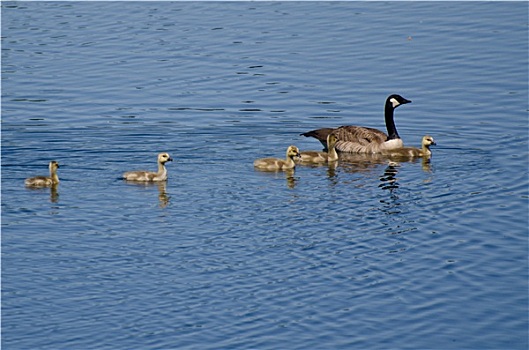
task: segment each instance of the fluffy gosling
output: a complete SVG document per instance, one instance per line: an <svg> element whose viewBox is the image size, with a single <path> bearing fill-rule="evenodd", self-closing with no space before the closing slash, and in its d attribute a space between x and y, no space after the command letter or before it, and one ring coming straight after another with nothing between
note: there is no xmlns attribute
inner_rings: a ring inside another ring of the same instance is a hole
<svg viewBox="0 0 529 350"><path fill-rule="evenodd" d="M433 137L429 135L425 135L422 139L421 145L421 149L412 147L406 147L395 149L389 150L383 153L392 157L431 157L432 153L430 149L430 145L436 145Z"/></svg>
<svg viewBox="0 0 529 350"><path fill-rule="evenodd" d="M254 161L254 167L262 170L277 171L282 171L291 169L295 169L296 164L294 161L294 157L300 158L300 154L299 149L295 146L292 145L287 148L286 155L286 159L272 158L264 158L258 159Z"/></svg>
<svg viewBox="0 0 529 350"><path fill-rule="evenodd" d="M322 164L338 160L338 154L335 148L336 143L339 139L333 134L329 134L327 137L327 148L328 152L314 151L304 151L300 152L301 158L301 163L309 163Z"/></svg>
<svg viewBox="0 0 529 350"><path fill-rule="evenodd" d="M173 160L168 153L160 153L157 158L158 166L158 172L140 171L131 171L123 173L123 178L128 181L147 182L156 182L163 181L167 180L167 170L165 167L165 163Z"/></svg>
<svg viewBox="0 0 529 350"><path fill-rule="evenodd" d="M50 187L59 184L59 178L57 174L57 170L59 167L59 163L55 161L49 161L49 171L50 175L49 177L43 176L38 176L26 179L24 184L29 187Z"/></svg>

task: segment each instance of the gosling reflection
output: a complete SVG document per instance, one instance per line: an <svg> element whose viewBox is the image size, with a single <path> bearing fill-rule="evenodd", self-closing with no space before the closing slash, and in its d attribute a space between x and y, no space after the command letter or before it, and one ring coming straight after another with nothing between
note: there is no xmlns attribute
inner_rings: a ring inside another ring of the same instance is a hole
<svg viewBox="0 0 529 350"><path fill-rule="evenodd" d="M158 195L159 205L160 208L164 208L169 204L171 196L170 197L167 193L167 181L153 182L144 182L130 181L126 181L124 182L132 186L136 186L146 188L157 187L158 191Z"/></svg>
<svg viewBox="0 0 529 350"><path fill-rule="evenodd" d="M58 186L58 184L55 184L50 187L50 202L54 203L58 203L59 199Z"/></svg>
<svg viewBox="0 0 529 350"><path fill-rule="evenodd" d="M59 201L59 194L58 189L59 185L57 184L53 184L51 185L46 187L26 186L27 189L31 191L40 192L45 192L49 190L50 194L50 202L53 203L58 203Z"/></svg>
<svg viewBox="0 0 529 350"><path fill-rule="evenodd" d="M284 178L286 182L287 187L291 189L295 188L299 179L295 177L295 169L287 169L280 171L261 171L258 169L256 169L256 173L260 174L262 176L271 177L269 176L276 178L276 179L280 178L284 176Z"/></svg>
<svg viewBox="0 0 529 350"><path fill-rule="evenodd" d="M432 172L431 165L431 158L429 157L422 157L421 163L422 165L422 170L425 172L430 173Z"/></svg>
<svg viewBox="0 0 529 350"><path fill-rule="evenodd" d="M170 197L167 193L166 187L168 182L164 181L156 184L157 185L159 194L158 195L159 202L159 207L164 208L169 204L170 198Z"/></svg>
<svg viewBox="0 0 529 350"><path fill-rule="evenodd" d="M339 153L339 159L340 165L343 170L348 173L355 173L368 172L375 169L379 166L387 163L387 157L380 154L367 154L345 153Z"/></svg>
<svg viewBox="0 0 529 350"><path fill-rule="evenodd" d="M295 187L297 184L298 179L295 178L295 171L294 169L290 169L285 171L285 175L287 187L291 189L295 188Z"/></svg>
<svg viewBox="0 0 529 350"><path fill-rule="evenodd" d="M338 166L338 161L333 161L335 162L329 162L327 168L327 175L329 179L337 178L336 177L336 170Z"/></svg>

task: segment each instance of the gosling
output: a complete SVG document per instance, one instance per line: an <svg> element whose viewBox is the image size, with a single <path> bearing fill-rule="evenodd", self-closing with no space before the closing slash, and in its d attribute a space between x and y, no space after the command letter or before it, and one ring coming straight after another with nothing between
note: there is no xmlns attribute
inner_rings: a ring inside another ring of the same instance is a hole
<svg viewBox="0 0 529 350"><path fill-rule="evenodd" d="M412 147L406 147L395 149L389 150L384 153L385 154L392 157L424 157L428 158L431 157L432 153L430 149L430 145L436 145L433 137L429 135L425 135L422 139L422 145L421 149L416 148Z"/></svg>
<svg viewBox="0 0 529 350"><path fill-rule="evenodd" d="M329 134L327 137L327 148L328 152L310 151L304 151L300 152L301 158L301 163L311 163L322 164L338 160L338 154L335 148L336 143L338 140L337 136L333 134Z"/></svg>
<svg viewBox="0 0 529 350"><path fill-rule="evenodd" d="M158 166L158 172L140 171L132 171L123 173L123 178L128 181L147 182L158 182L167 180L167 171L165 167L165 163L173 160L168 153L160 153L157 158Z"/></svg>
<svg viewBox="0 0 529 350"><path fill-rule="evenodd" d="M59 163L56 161L49 161L49 171L50 175L49 177L43 176L38 176L26 179L24 184L29 187L49 187L57 185L59 182L59 178L57 174L57 170L59 167Z"/></svg>
<svg viewBox="0 0 529 350"><path fill-rule="evenodd" d="M286 159L272 158L264 158L258 159L254 161L254 167L262 170L275 171L282 171L292 169L294 169L296 165L294 157L300 158L300 154L299 149L295 146L292 145L287 148L286 155Z"/></svg>

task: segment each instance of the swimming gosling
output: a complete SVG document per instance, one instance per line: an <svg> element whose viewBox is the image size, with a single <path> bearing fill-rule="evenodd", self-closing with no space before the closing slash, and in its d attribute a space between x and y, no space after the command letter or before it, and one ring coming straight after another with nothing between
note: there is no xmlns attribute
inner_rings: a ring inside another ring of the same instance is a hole
<svg viewBox="0 0 529 350"><path fill-rule="evenodd" d="M296 157L300 157L299 149L295 146L292 145L287 148L286 155L286 159L272 158L264 158L258 159L254 161L254 167L262 170L277 171L281 171L285 170L294 169L296 165L293 158Z"/></svg>
<svg viewBox="0 0 529 350"><path fill-rule="evenodd" d="M173 161L173 160L168 153L160 153L158 156L158 172L140 171L132 171L123 173L123 178L128 181L147 182L156 182L163 181L167 180L167 171L165 167L165 163L169 161Z"/></svg>
<svg viewBox="0 0 529 350"><path fill-rule="evenodd" d="M328 152L314 151L304 151L300 152L301 158L301 163L309 163L322 164L338 160L338 154L335 148L336 143L338 140L337 136L333 134L329 134L327 137L327 148Z"/></svg>
<svg viewBox="0 0 529 350"><path fill-rule="evenodd" d="M59 163L56 161L50 161L48 166L50 175L49 177L43 176L38 176L31 178L25 179L25 185L29 187L50 187L59 184L59 178L57 174L57 170L59 167Z"/></svg>
<svg viewBox="0 0 529 350"><path fill-rule="evenodd" d="M421 149L413 147L404 147L397 149L387 150L384 154L394 157L399 157L397 156L406 157L431 157L432 153L430 149L430 145L436 145L433 137L429 135L425 135L422 139L421 145Z"/></svg>

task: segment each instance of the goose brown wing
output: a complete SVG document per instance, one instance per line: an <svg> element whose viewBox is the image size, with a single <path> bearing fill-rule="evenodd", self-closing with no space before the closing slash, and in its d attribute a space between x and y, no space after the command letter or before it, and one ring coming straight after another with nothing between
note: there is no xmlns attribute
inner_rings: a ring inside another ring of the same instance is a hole
<svg viewBox="0 0 529 350"><path fill-rule="evenodd" d="M356 143L361 145L378 144L384 143L389 137L383 132L377 129L365 127L353 126L343 126L336 129L332 132L337 136L338 140L345 142L349 142Z"/></svg>
<svg viewBox="0 0 529 350"><path fill-rule="evenodd" d="M317 139L326 147L327 141L327 137L330 133L334 131L336 129L330 128L322 128L303 133L299 135L301 135L307 137L313 137Z"/></svg>

